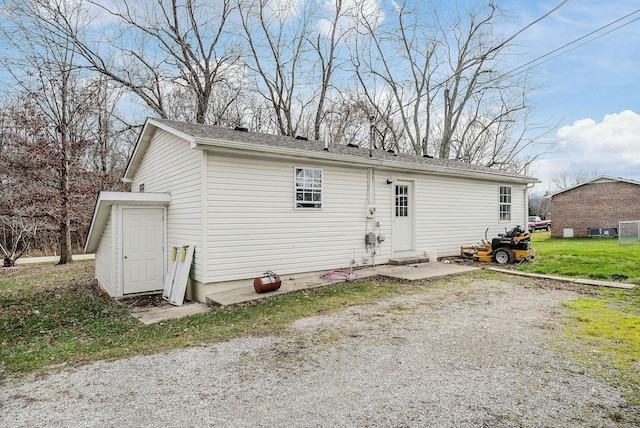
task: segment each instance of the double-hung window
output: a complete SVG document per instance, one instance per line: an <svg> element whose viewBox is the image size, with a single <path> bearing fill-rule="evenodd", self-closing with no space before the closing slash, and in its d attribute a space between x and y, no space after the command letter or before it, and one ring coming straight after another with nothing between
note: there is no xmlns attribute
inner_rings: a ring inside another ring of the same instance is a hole
<svg viewBox="0 0 640 428"><path fill-rule="evenodd" d="M409 200L409 185L395 185L395 217L409 217L409 208L408 204Z"/></svg>
<svg viewBox="0 0 640 428"><path fill-rule="evenodd" d="M511 206L512 202L511 193L511 186L499 186L499 221L511 221Z"/></svg>
<svg viewBox="0 0 640 428"><path fill-rule="evenodd" d="M304 168L299 168L295 167L295 208L322 208L323 178L323 173L322 169Z"/></svg>

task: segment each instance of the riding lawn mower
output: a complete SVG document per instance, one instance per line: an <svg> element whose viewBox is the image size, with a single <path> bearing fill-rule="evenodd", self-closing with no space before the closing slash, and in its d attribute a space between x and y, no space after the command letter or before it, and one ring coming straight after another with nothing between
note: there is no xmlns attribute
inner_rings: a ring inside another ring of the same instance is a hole
<svg viewBox="0 0 640 428"><path fill-rule="evenodd" d="M531 247L530 238L530 233L524 231L520 226L516 226L512 230L502 234L488 242L487 237L487 233L488 229L485 230L485 238L481 243L474 246L461 246L461 255L463 259L483 262L495 262L499 264L503 264L533 260L536 251Z"/></svg>

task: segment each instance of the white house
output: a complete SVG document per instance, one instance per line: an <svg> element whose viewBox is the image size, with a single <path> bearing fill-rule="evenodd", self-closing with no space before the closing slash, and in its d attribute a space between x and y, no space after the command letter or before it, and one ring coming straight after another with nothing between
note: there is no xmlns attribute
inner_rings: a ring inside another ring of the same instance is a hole
<svg viewBox="0 0 640 428"><path fill-rule="evenodd" d="M366 148L332 144L327 147L321 142L162 119L147 119L124 176L132 185L131 193L102 192L98 198L85 250L96 253L96 279L111 296L117 296L161 290L172 247L189 244L195 245L188 292L190 298L202 301L224 283L239 280L251 281L268 270L284 275L346 267L388 263L393 258L423 255L451 256L459 254L460 245L478 243L488 227L490 236L527 222L527 187L538 180L533 178L454 161L396 154Z"/></svg>

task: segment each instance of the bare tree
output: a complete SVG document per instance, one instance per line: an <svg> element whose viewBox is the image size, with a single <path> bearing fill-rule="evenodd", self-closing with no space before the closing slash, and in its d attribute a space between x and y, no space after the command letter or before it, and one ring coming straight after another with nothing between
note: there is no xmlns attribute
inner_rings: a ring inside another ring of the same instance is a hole
<svg viewBox="0 0 640 428"><path fill-rule="evenodd" d="M352 45L352 59L354 70L362 91L378 115L382 115L382 100L392 100L396 109L389 113L399 126L394 129L393 136L399 149L420 155L432 154L447 159L451 158L501 169L523 172L531 161L546 149L537 146L542 136L546 135L550 127L531 123L527 96L532 89L526 76L504 74L499 66L511 48L509 44L513 37L505 38L496 32L496 26L505 22L505 17L495 4L482 5L476 4L463 9L458 4L448 8L441 3L415 7L411 2L399 1L390 9L368 15L363 7L358 17L356 43Z"/></svg>
<svg viewBox="0 0 640 428"><path fill-rule="evenodd" d="M394 115L395 104L391 98L380 99L374 108L366 94L356 90L343 90L340 99L332 102L332 111L326 111L323 119L324 137L329 144L352 144L368 148L384 150L402 151L397 142L397 136L402 133L402 126Z"/></svg>
<svg viewBox="0 0 640 428"><path fill-rule="evenodd" d="M88 171L94 172L98 180L97 187L101 190L115 190L119 187L120 178L126 167L126 163L132 150L138 131L136 124L130 123L119 107L126 92L122 87L114 86L105 76L95 73L85 78L86 84L93 89L91 96L91 105L80 130L88 141L84 163Z"/></svg>
<svg viewBox="0 0 640 428"><path fill-rule="evenodd" d="M328 11L330 14L330 19L326 19L322 21L325 25L321 31L317 31L309 40L317 57L318 76L320 83L315 110L313 125L313 138L317 140L321 139L321 126L324 121L327 114L332 111L325 108L329 101L328 97L333 86L334 75L340 68L341 62L345 60L340 56L340 49L345 46L345 41L351 32L351 28L345 26L343 22L347 17L345 1L341 0L335 0L332 2L325 2L325 5L332 9Z"/></svg>
<svg viewBox="0 0 640 428"><path fill-rule="evenodd" d="M69 201L69 175L71 164L72 146L76 137L83 138L76 133L76 126L79 119L84 113L90 93L81 90L77 84L78 78L78 68L75 62L76 51L68 38L55 32L52 28L36 18L44 13L37 2L16 4L11 19L13 25L2 27L6 37L10 40L17 55L5 60L9 62L8 70L13 74L14 79L26 92L28 109L19 126L23 127L26 141L42 143L44 153L50 149L49 159L55 163L48 166L56 171L54 183L48 183L48 187L56 190L59 209L56 217L59 222L59 247L61 264L71 262L70 212ZM67 16L73 16L76 10L66 10ZM74 19L76 23L80 23L80 19Z"/></svg>
<svg viewBox="0 0 640 428"><path fill-rule="evenodd" d="M58 34L67 38L79 56L83 57L86 67L103 75L137 95L157 116L168 117L167 98L172 91L182 87L188 89L192 115L187 119L202 123L206 120L211 95L216 85L226 80L229 66L238 62L239 56L232 37L228 37L225 31L228 17L232 11L231 0L210 1L184 0L157 1L152 4L144 0L117 0L107 3L95 0L80 0L73 2L62 0L27 0L26 2L35 13L34 18ZM111 25L100 28L75 25L73 14L81 16L94 22L106 21ZM23 0L9 0L13 8L24 9ZM101 33L102 37L96 39L95 32Z"/></svg>
<svg viewBox="0 0 640 428"><path fill-rule="evenodd" d="M282 135L296 136L299 121L306 107L307 102L298 96L305 72L310 68L305 62L305 57L309 47L306 41L309 34L310 14L306 2L301 10L291 9L292 2L277 0L241 0L239 4L239 14L242 26L242 32L248 49L247 66L256 78L256 90L269 102L273 112L274 129Z"/></svg>
<svg viewBox="0 0 640 428"><path fill-rule="evenodd" d="M437 69L436 54L439 42L434 35L433 29L423 18L421 11L422 6L410 6L405 2L395 4L396 8L385 16L381 10L374 13L362 3L354 10L356 14L354 18L357 28L357 35L352 47L351 57L355 74L362 92L374 111L375 116L389 125L396 116L400 126L387 126L386 130L390 133L398 150L420 155L427 152L431 117L429 113L437 92L431 88L434 80L433 75Z"/></svg>
<svg viewBox="0 0 640 428"><path fill-rule="evenodd" d="M37 244L37 236L39 232L48 229L49 222L55 209L50 206L51 202L50 194L36 190L38 186L12 173L13 166L9 164L11 160L10 150L0 154L0 193L2 197L0 201L0 252L3 258L3 267L13 267L18 259ZM49 206L49 212L42 212L42 205Z"/></svg>
<svg viewBox="0 0 640 428"><path fill-rule="evenodd" d="M12 265L30 246L36 232L53 227L58 231L59 250L65 250L64 245L70 241L70 228L65 226L70 225L70 210L64 205L68 181L63 170L68 164L68 158L64 155L60 141L52 139L48 130L49 121L28 98L24 103L11 109L11 124L6 124L5 143L3 150L0 154L0 191L2 195L0 202L0 217L3 228L2 245L6 264Z"/></svg>
<svg viewBox="0 0 640 428"><path fill-rule="evenodd" d="M444 111L442 133L439 154L441 158L450 158L451 141L455 132L460 126L463 119L467 113L467 105L474 98L478 100L482 99L485 92L497 86L494 77L496 76L495 61L505 46L495 41L495 36L491 30L500 15L498 7L490 2L487 12L482 14L475 10L470 11L466 22L467 15L458 14L454 22L450 23L441 16L438 16L440 32L447 46L449 70L447 79L443 82L444 88ZM474 125L475 121L466 121Z"/></svg>
<svg viewBox="0 0 640 428"><path fill-rule="evenodd" d="M546 219L549 217L551 210L551 199L545 194L541 192L534 191L529 193L528 197L529 203L529 215L542 217L542 219Z"/></svg>
<svg viewBox="0 0 640 428"><path fill-rule="evenodd" d="M90 155L106 178L107 168L109 132L107 123L110 112L106 109L106 88L92 80L78 63L76 45L67 35L58 33L55 26L48 25L49 11L37 2L18 3L8 18L11 25L3 26L2 31L12 45L11 53L1 59L20 89L19 96L11 111L12 129L7 135L10 149L3 151L1 160L10 176L6 183L5 193L16 196L10 199L16 208L9 212L14 219L43 218L55 223L58 231L58 250L61 265L71 262L72 246L71 236L86 220L87 205L92 200L85 195L96 193L87 164ZM85 23L81 9L75 8L71 2L51 2L47 5L55 4L70 23L75 22L75 32L81 32ZM97 188L106 188L104 180ZM22 220L11 224L23 224Z"/></svg>
<svg viewBox="0 0 640 428"><path fill-rule="evenodd" d="M597 177L601 175L597 169L590 170L582 169L574 172L564 171L557 174L550 179L555 188L553 191L555 192L567 189Z"/></svg>

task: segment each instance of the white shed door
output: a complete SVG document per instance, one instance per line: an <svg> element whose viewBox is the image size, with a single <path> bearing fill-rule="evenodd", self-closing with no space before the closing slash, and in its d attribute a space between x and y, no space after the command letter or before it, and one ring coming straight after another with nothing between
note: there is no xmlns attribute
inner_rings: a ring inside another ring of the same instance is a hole
<svg viewBox="0 0 640 428"><path fill-rule="evenodd" d="M413 250L413 241L414 231L413 226L414 222L413 217L413 212L412 187L411 182L397 182L394 186L395 190L393 211L392 246L394 252L410 251Z"/></svg>
<svg viewBox="0 0 640 428"><path fill-rule="evenodd" d="M163 208L124 208L122 216L122 258L123 280L123 294L129 294L163 290L164 256L163 248L164 236Z"/></svg>

